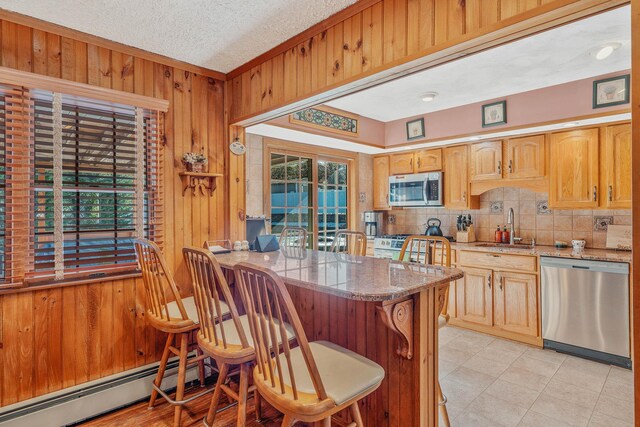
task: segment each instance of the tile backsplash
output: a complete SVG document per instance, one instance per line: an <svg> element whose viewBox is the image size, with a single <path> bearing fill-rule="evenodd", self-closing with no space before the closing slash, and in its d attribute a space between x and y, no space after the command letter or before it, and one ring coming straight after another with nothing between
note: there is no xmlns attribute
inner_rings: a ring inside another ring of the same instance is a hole
<svg viewBox="0 0 640 427"><path fill-rule="evenodd" d="M631 225L631 210L558 210L548 208L548 194L535 192L524 189L506 187L492 190L480 195L480 209L459 211L439 208L421 208L395 209L385 215L387 234L405 233L412 234L423 234L426 228L426 223L429 218L439 218L442 223L441 227L445 235L455 235L457 215L470 214L476 227L476 236L478 241L493 241L495 231L498 225L502 227L506 225L509 208L513 208L516 235L525 239L535 238L538 245L553 245L556 240L569 242L573 239L585 239L587 247L604 248L606 241L606 229L608 224Z"/></svg>

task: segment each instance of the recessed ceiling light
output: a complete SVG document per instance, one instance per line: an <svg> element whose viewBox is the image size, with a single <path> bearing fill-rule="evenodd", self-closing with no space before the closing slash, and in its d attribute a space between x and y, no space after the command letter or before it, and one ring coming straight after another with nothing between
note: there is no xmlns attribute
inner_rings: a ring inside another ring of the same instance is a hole
<svg viewBox="0 0 640 427"><path fill-rule="evenodd" d="M564 123L562 126L566 128L567 127L574 127L579 125L579 123L577 122L567 122L569 123Z"/></svg>
<svg viewBox="0 0 640 427"><path fill-rule="evenodd" d="M422 101L426 102L430 102L434 100L438 95L438 93L434 92L428 92L422 95Z"/></svg>
<svg viewBox="0 0 640 427"><path fill-rule="evenodd" d="M603 60L607 58L616 50L621 47L621 43L609 43L598 48L594 49L593 54L597 60Z"/></svg>

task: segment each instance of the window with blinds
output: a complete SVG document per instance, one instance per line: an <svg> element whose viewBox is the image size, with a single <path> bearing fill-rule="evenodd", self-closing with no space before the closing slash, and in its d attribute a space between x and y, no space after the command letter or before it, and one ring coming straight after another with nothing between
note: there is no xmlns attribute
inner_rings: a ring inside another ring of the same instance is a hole
<svg viewBox="0 0 640 427"><path fill-rule="evenodd" d="M85 275L94 276L134 269L136 265L132 239L142 236L161 242L161 195L160 190L161 154L158 142L159 112L152 110L40 90L23 90L23 107L20 123L4 118L11 108L4 102L0 106L0 151L3 159L12 159L15 138L20 138L23 144L21 155L26 159L18 176L13 176L16 171L0 163L0 227L9 216L15 220L22 214L22 227L28 222L28 230L16 229L12 240L0 233L0 253L22 254L21 266L0 258L0 283L12 285L31 281L61 280ZM20 193L10 198L6 189L13 178L21 178ZM2 229L12 230L12 224L8 223Z"/></svg>

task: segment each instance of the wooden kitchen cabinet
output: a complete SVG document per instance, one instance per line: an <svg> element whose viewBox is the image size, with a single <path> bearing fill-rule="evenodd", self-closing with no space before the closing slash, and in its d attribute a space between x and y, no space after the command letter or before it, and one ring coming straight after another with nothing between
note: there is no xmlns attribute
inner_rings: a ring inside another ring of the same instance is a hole
<svg viewBox="0 0 640 427"><path fill-rule="evenodd" d="M527 274L497 271L494 275L493 308L495 326L503 330L538 337L537 284L537 276L533 274Z"/></svg>
<svg viewBox="0 0 640 427"><path fill-rule="evenodd" d="M456 318L463 321L490 326L493 322L492 284L493 278L493 273L491 269L473 268L466 267L462 269L465 275L463 279L456 284Z"/></svg>
<svg viewBox="0 0 640 427"><path fill-rule="evenodd" d="M442 151L441 147L436 149L432 149L420 150L415 153L415 172L419 173L437 171L442 171Z"/></svg>
<svg viewBox="0 0 640 427"><path fill-rule="evenodd" d="M601 207L612 209L631 209L631 150L632 144L630 124L607 126L604 132L604 141L601 147L601 170L604 176L604 180L602 188Z"/></svg>
<svg viewBox="0 0 640 427"><path fill-rule="evenodd" d="M448 147L443 150L444 190L444 199L445 207L449 209L474 209L479 207L479 198L470 196L469 182L468 177L468 147L464 145L458 146Z"/></svg>
<svg viewBox="0 0 640 427"><path fill-rule="evenodd" d="M389 199L389 166L389 156L380 156L378 157L374 157L373 162L373 210L390 210Z"/></svg>
<svg viewBox="0 0 640 427"><path fill-rule="evenodd" d="M404 153L394 154L390 155L390 162L389 171L390 175L395 175L410 174L414 173L414 152Z"/></svg>
<svg viewBox="0 0 640 427"><path fill-rule="evenodd" d="M528 179L543 178L546 174L546 169L545 165L546 153L545 135L533 135L529 136L509 139L505 142L505 146L506 155L504 171L505 176L509 179Z"/></svg>
<svg viewBox="0 0 640 427"><path fill-rule="evenodd" d="M470 152L469 175L471 181L493 180L502 179L502 141L489 141L470 145Z"/></svg>
<svg viewBox="0 0 640 427"><path fill-rule="evenodd" d="M599 204L599 195L598 190L599 180L598 165L599 143L599 128L591 128L555 133L551 134L550 141L550 183L549 204L550 208L581 209L597 208Z"/></svg>

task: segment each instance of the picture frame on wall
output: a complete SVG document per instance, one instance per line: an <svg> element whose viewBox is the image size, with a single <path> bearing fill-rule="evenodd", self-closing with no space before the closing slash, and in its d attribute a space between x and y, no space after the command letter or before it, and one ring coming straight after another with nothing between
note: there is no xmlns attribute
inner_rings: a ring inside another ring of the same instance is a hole
<svg viewBox="0 0 640 427"><path fill-rule="evenodd" d="M507 123L507 119L506 100L501 101L482 105L482 127L488 127L505 124Z"/></svg>
<svg viewBox="0 0 640 427"><path fill-rule="evenodd" d="M601 108L630 103L630 74L597 80L593 81L593 108Z"/></svg>
<svg viewBox="0 0 640 427"><path fill-rule="evenodd" d="M423 138L425 137L424 118L420 118L418 119L406 122L407 141Z"/></svg>

